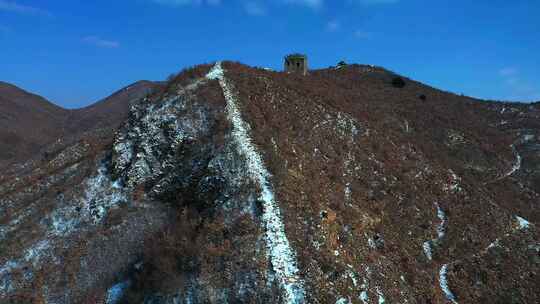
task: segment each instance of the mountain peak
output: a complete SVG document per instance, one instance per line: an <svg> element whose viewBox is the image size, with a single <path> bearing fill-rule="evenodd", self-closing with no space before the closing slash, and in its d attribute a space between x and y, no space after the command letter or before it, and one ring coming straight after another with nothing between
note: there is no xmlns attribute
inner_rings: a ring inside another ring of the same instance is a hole
<svg viewBox="0 0 540 304"><path fill-rule="evenodd" d="M0 206L0 241L0 300L22 296L30 286L42 302L51 303L124 301L131 303L415 303L481 303L494 299L527 303L539 302L536 281L539 214L534 206L540 199L540 109L529 105L488 102L441 91L376 66L352 65L310 71L307 75L270 71L228 61L193 67L173 76L167 84L131 102L130 110L118 127L90 129L73 141L57 146L44 158L0 175L0 195L7 203ZM70 273L69 285L59 279ZM499 267L502 261L513 267Z"/></svg>

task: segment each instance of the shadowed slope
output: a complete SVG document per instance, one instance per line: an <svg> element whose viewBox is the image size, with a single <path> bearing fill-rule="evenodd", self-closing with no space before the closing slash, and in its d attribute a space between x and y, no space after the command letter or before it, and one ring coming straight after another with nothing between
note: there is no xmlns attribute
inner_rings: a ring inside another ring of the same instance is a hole
<svg viewBox="0 0 540 304"><path fill-rule="evenodd" d="M533 104L488 102L440 91L378 67L359 65L312 71L306 76L268 71L230 62L215 66L201 65L179 74L162 89L133 103L125 120L115 133L109 129L90 129L74 144L54 150L48 159L35 161L33 168L0 177L0 301L5 298L30 297L51 303L101 303L111 293L123 303L419 303L537 303L540 297L537 285L539 270L540 132L540 108Z"/></svg>

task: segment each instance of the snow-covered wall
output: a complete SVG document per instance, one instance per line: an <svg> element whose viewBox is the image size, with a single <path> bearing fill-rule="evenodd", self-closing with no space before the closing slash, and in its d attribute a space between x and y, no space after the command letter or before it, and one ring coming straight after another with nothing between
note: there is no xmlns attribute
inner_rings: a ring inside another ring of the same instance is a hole
<svg viewBox="0 0 540 304"><path fill-rule="evenodd" d="M265 236L268 253L273 269L278 280L285 293L284 295L287 303L305 303L305 293L302 280L299 275L295 253L290 245L285 232L285 228L281 216L281 212L276 200L269 180L270 174L264 165L264 162L261 156L257 151L248 133L249 126L242 118L237 102L237 98L233 92L232 87L224 75L224 70L218 61L206 77L209 79L217 79L223 91L227 104L227 115L233 126L233 137L237 145L240 154L245 157L248 170L250 175L260 188L259 200L263 202L263 210L262 219L265 227Z"/></svg>

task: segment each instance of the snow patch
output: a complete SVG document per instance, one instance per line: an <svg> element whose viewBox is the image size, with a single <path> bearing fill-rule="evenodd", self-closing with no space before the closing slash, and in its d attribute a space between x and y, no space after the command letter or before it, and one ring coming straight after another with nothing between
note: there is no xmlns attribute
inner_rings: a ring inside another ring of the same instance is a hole
<svg viewBox="0 0 540 304"><path fill-rule="evenodd" d="M114 304L118 303L121 299L126 289L130 286L130 281L125 281L127 282L122 282L115 285L110 288L107 293L106 304Z"/></svg>
<svg viewBox="0 0 540 304"><path fill-rule="evenodd" d="M38 267L42 260L50 256L49 251L51 247L49 241L45 239L37 242L24 251L22 258L8 261L0 267L0 296L7 296L15 290L17 283L13 281L12 275L15 270L23 269L24 276L22 277L26 280L30 280L33 274L31 270L26 270L25 268L29 263L34 267Z"/></svg>
<svg viewBox="0 0 540 304"><path fill-rule="evenodd" d="M499 239L496 239L494 242L490 243L488 247L485 249L489 249L493 248L498 247L500 246L500 242Z"/></svg>
<svg viewBox="0 0 540 304"><path fill-rule="evenodd" d="M337 300L335 304L347 304L351 303L348 299L344 298L341 298Z"/></svg>
<svg viewBox="0 0 540 304"><path fill-rule="evenodd" d="M358 282L357 278L356 273L352 272L354 271L349 270L348 272L347 270L347 273L352 282L354 287L357 287L358 283Z"/></svg>
<svg viewBox="0 0 540 304"><path fill-rule="evenodd" d="M368 304L369 302L368 289L369 291L369 281L364 276L362 285L360 286L362 290L360 293L359 298L364 304ZM372 272L369 266L366 266L365 269L366 274L368 278L371 277Z"/></svg>
<svg viewBox="0 0 540 304"><path fill-rule="evenodd" d="M457 303L456 299L449 287L447 279L447 275L448 265L444 264L441 268L439 272L439 279L440 287L447 299L453 303Z"/></svg>
<svg viewBox="0 0 540 304"><path fill-rule="evenodd" d="M377 290L378 300L378 304L384 304L386 302L384 296L379 287L377 287L376 292Z"/></svg>
<svg viewBox="0 0 540 304"><path fill-rule="evenodd" d="M110 177L107 173L107 169L105 163L102 163L98 169L97 175L88 179L86 183L84 210L86 214L94 224L101 222L108 210L122 202L127 202L127 196L118 185L116 182L112 181Z"/></svg>
<svg viewBox="0 0 540 304"><path fill-rule="evenodd" d="M519 229L524 230L529 228L530 226L530 222L525 219L521 217L516 215L517 216L515 216L518 222L519 228Z"/></svg>
<svg viewBox="0 0 540 304"><path fill-rule="evenodd" d="M437 233L438 239L436 240L440 241L445 235L445 232L446 216L444 212L440 207L438 203L435 203L437 210L437 217L438 217L440 221L438 225L437 226Z"/></svg>
<svg viewBox="0 0 540 304"><path fill-rule="evenodd" d="M12 274L15 270L22 269L24 270L24 280L30 280L32 275L32 270L25 270L30 264L33 268L39 268L45 261L51 259L56 263L57 261L54 255L54 248L59 244L58 239L67 237L77 230L83 222L90 225L96 225L103 219L106 212L113 207L122 201L126 201L127 197L120 187L115 187L113 182L107 174L106 166L103 162L100 166L96 175L87 179L85 183L85 189L84 196L74 203L65 207L55 209L51 214L43 218L40 223L45 226L45 233L42 239L36 241L22 252L18 258L9 261L0 267L0 295L5 294L7 295L12 292L16 283L12 281ZM59 204L62 205L63 197L58 197Z"/></svg>
<svg viewBox="0 0 540 304"><path fill-rule="evenodd" d="M525 134L522 139L524 143L526 143L530 141L533 141L535 139L535 135L533 134Z"/></svg>
<svg viewBox="0 0 540 304"><path fill-rule="evenodd" d="M15 286L13 286L11 275L11 273L14 269L18 269L22 266L16 261L10 260L0 267L0 296L5 296L13 292Z"/></svg>
<svg viewBox="0 0 540 304"><path fill-rule="evenodd" d="M348 203L351 201L351 186L350 182L347 182L344 190L344 194L345 202Z"/></svg>
<svg viewBox="0 0 540 304"><path fill-rule="evenodd" d="M372 249L376 249L376 244L374 240L372 239L374 238L368 237L368 246Z"/></svg>
<svg viewBox="0 0 540 304"><path fill-rule="evenodd" d="M238 107L236 97L233 93L231 87L226 79L220 62L217 62L206 77L209 79L214 79L218 80L223 92L227 104L226 109L228 118L231 122L233 126L232 134L241 155L245 156L248 173L261 189L259 198L263 205L263 211L262 218L265 228L265 237L267 250L273 269L278 280L285 293L285 298L287 303L305 303L305 293L302 281L299 276L299 270L297 266L296 257L290 245L285 233L285 228L281 218L281 213L273 192L272 187L269 181L270 174L265 167L262 157L256 150L255 146L248 134L250 127L246 122L242 120L241 113Z"/></svg>
<svg viewBox="0 0 540 304"><path fill-rule="evenodd" d="M432 252L431 241L425 241L423 244L423 248L425 256L431 261L432 259Z"/></svg>
<svg viewBox="0 0 540 304"><path fill-rule="evenodd" d="M0 226L0 240L3 240L7 235L9 233L16 230L21 223L30 215L31 208L27 208L27 209L6 225L4 225Z"/></svg>
<svg viewBox="0 0 540 304"><path fill-rule="evenodd" d="M441 243L446 233L446 215L442 208L441 208L437 202L433 203L435 204L437 211L437 215L439 222L436 228L437 234L437 238L430 240L424 242L422 247L425 255L431 262L433 255L432 245L436 245Z"/></svg>
<svg viewBox="0 0 540 304"><path fill-rule="evenodd" d="M521 168L522 160L521 156L515 147L515 145L511 145L512 150L515 156L515 161L512 167L504 176L505 177L511 176L513 174Z"/></svg>
<svg viewBox="0 0 540 304"><path fill-rule="evenodd" d="M23 259L27 262L32 264L35 268L38 265L44 253L49 250L51 246L48 240L44 239L46 240L41 240L34 245L29 248L25 251L25 254Z"/></svg>
<svg viewBox="0 0 540 304"><path fill-rule="evenodd" d="M61 208L54 210L50 216L51 224L49 229L49 233L56 236L66 236L73 232L78 226L82 222L76 208L72 206L69 207Z"/></svg>
<svg viewBox="0 0 540 304"><path fill-rule="evenodd" d="M369 302L369 298L367 292L368 291L362 291L360 294L359 298L364 304L368 304Z"/></svg>

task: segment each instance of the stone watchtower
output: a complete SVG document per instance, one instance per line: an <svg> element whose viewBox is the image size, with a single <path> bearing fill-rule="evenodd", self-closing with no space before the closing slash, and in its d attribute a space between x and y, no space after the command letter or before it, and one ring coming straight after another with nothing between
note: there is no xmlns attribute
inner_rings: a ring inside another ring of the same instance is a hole
<svg viewBox="0 0 540 304"><path fill-rule="evenodd" d="M306 75L308 71L308 60L306 55L300 54L293 54L286 56L284 59L284 70L288 73L299 73L303 75Z"/></svg>

